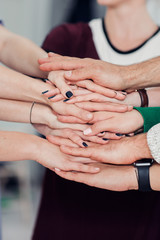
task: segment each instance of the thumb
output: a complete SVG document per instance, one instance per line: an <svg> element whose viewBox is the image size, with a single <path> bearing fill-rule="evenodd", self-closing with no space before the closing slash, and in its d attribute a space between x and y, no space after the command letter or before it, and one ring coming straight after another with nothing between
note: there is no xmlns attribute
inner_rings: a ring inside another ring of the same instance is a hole
<svg viewBox="0 0 160 240"><path fill-rule="evenodd" d="M83 131L84 135L90 136L99 134L99 133L107 131L112 132L114 132L115 128L114 130L113 125L109 124L109 121L107 120L103 120L105 121L99 121L94 124L85 130Z"/></svg>

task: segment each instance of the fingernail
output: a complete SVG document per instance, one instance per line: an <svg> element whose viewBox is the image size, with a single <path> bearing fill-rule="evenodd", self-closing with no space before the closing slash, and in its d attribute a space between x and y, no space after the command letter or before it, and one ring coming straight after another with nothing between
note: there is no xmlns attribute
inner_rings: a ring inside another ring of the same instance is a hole
<svg viewBox="0 0 160 240"><path fill-rule="evenodd" d="M118 92L114 91L116 95L118 94L116 93Z"/></svg>
<svg viewBox="0 0 160 240"><path fill-rule="evenodd" d="M48 99L51 99L55 97L57 95L53 95L55 96L48 97Z"/></svg>
<svg viewBox="0 0 160 240"><path fill-rule="evenodd" d="M41 93L44 94L50 91L48 90L44 91Z"/></svg>
<svg viewBox="0 0 160 240"><path fill-rule="evenodd" d="M60 172L61 170L57 168L55 168L55 172L56 171Z"/></svg>
<svg viewBox="0 0 160 240"><path fill-rule="evenodd" d="M124 134L117 133L114 135L119 136L123 136Z"/></svg>
<svg viewBox="0 0 160 240"><path fill-rule="evenodd" d="M93 117L93 116L90 112L88 115L87 113L87 118L90 119L94 118Z"/></svg>
<svg viewBox="0 0 160 240"><path fill-rule="evenodd" d="M99 132L102 134L106 133L103 131L104 132Z"/></svg>
<svg viewBox="0 0 160 240"><path fill-rule="evenodd" d="M46 78L41 80L44 82L47 82L49 80Z"/></svg>
<svg viewBox="0 0 160 240"><path fill-rule="evenodd" d="M88 134L92 133L92 129L91 128L87 128L89 129L84 130L83 134L84 132L84 135L88 135Z"/></svg>
<svg viewBox="0 0 160 240"><path fill-rule="evenodd" d="M66 96L69 98L70 98L74 95L73 94L71 91L67 91L69 92L66 92Z"/></svg>
<svg viewBox="0 0 160 240"><path fill-rule="evenodd" d="M95 168L96 171L100 171L100 168Z"/></svg>
<svg viewBox="0 0 160 240"><path fill-rule="evenodd" d="M72 71L66 71L65 74L67 77L71 77L72 73Z"/></svg>
<svg viewBox="0 0 160 240"><path fill-rule="evenodd" d="M66 102L70 100L71 99L67 99L63 100L63 102Z"/></svg>
<svg viewBox="0 0 160 240"><path fill-rule="evenodd" d="M110 139L105 138L101 138L105 141L108 141Z"/></svg>
<svg viewBox="0 0 160 240"><path fill-rule="evenodd" d="M126 92L122 92L122 94L126 96L128 94Z"/></svg>
<svg viewBox="0 0 160 240"><path fill-rule="evenodd" d="M83 142L82 144L84 147L88 147L87 143Z"/></svg>

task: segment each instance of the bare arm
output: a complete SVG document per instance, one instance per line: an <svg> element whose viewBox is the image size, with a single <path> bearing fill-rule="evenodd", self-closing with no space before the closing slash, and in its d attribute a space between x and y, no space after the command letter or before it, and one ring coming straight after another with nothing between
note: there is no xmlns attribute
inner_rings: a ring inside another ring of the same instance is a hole
<svg viewBox="0 0 160 240"><path fill-rule="evenodd" d="M4 27L0 25L0 34L1 38L0 45L0 61L2 62L9 67L14 69L25 74L37 77L42 77L42 78L47 76L45 72L42 72L39 68L38 62L37 62L39 57L43 57L47 56L46 52L39 47L31 41L30 40L15 34L9 31Z"/></svg>

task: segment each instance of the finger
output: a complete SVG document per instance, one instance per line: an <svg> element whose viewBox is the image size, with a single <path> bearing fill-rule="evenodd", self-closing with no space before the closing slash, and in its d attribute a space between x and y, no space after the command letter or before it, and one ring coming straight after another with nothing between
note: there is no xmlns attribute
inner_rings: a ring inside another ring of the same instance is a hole
<svg viewBox="0 0 160 240"><path fill-rule="evenodd" d="M43 94L44 96L49 98L50 97L55 96L60 93L59 89L57 88L56 88L52 90L46 90L42 92L42 96Z"/></svg>
<svg viewBox="0 0 160 240"><path fill-rule="evenodd" d="M77 82L77 86L79 86L87 89L93 92L95 92L103 95L110 98L115 98L120 100L124 100L126 96L126 94L122 92L116 91L113 90L99 85L97 84L96 84L90 80L84 80L86 81L81 81Z"/></svg>
<svg viewBox="0 0 160 240"><path fill-rule="evenodd" d="M71 71L66 71L64 75L67 80L72 81L80 81L88 79L93 79L93 77L94 77L92 72L90 66L85 66L85 72L83 68L79 68Z"/></svg>
<svg viewBox="0 0 160 240"><path fill-rule="evenodd" d="M118 136L116 133L106 132L105 131L105 136L104 134L103 139L114 140L118 140L121 139L124 135L123 133L121 137L119 133L118 132ZM106 141L107 141L108 140L106 140Z"/></svg>
<svg viewBox="0 0 160 240"><path fill-rule="evenodd" d="M91 155L92 147L90 148L73 148L62 145L63 146L60 146L61 151L69 155L81 157L84 157L91 158Z"/></svg>
<svg viewBox="0 0 160 240"><path fill-rule="evenodd" d="M86 173L84 174L85 173L74 172L70 172L58 171L55 169L55 173L61 177L68 180L75 181L81 183L87 184L88 185L92 185L92 178L94 176Z"/></svg>
<svg viewBox="0 0 160 240"><path fill-rule="evenodd" d="M64 166L64 167L61 168L61 170L68 171L85 172L83 173L97 173L101 170L99 169L101 168L92 166L85 164L78 163L74 162L68 161L67 162Z"/></svg>
<svg viewBox="0 0 160 240"><path fill-rule="evenodd" d="M115 125L114 127L112 124L112 119L110 119L108 120L100 121L95 123L91 126L87 128L87 129L83 131L84 135L90 136L94 135L98 135L96 134L106 131L112 132L116 131Z"/></svg>
<svg viewBox="0 0 160 240"><path fill-rule="evenodd" d="M80 108L73 104L71 105L67 105L66 103L66 115L77 117L84 121L88 122L92 120L93 116L94 115L90 112Z"/></svg>
<svg viewBox="0 0 160 240"><path fill-rule="evenodd" d="M49 52L48 55L48 57L38 59L38 63L41 64L51 62L53 58L60 57L61 55L51 52Z"/></svg>
<svg viewBox="0 0 160 240"><path fill-rule="evenodd" d="M73 116L68 116L58 115L57 118L60 122L65 123L77 123L75 124L79 123L77 124L83 124L87 122Z"/></svg>
<svg viewBox="0 0 160 240"><path fill-rule="evenodd" d="M119 104L108 102L104 103L88 102L83 102L79 103L75 103L75 105L88 111L102 111L119 112L124 112L128 111L128 107L127 105Z"/></svg>
<svg viewBox="0 0 160 240"><path fill-rule="evenodd" d="M64 78L62 74L62 71L58 71L54 72L53 71L49 73L48 78L51 82L55 84L56 86L60 91L64 97L69 99L70 98L73 96L73 92L71 86L66 83Z"/></svg>
<svg viewBox="0 0 160 240"><path fill-rule="evenodd" d="M47 139L50 143L60 146L65 144L66 146L73 147L77 147L79 146L71 141L71 140L56 136L49 135L45 137L47 138Z"/></svg>

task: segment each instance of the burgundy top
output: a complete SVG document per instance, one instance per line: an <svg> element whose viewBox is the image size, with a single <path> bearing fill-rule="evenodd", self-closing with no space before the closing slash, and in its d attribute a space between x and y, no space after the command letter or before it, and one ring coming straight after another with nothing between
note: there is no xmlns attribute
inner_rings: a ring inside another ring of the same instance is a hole
<svg viewBox="0 0 160 240"><path fill-rule="evenodd" d="M142 193L137 191L115 192L105 190L92 187L79 183L68 181L59 177L51 171L47 169L45 177L41 202L34 233L32 240L106 240L152 240L160 240L160 193L158 192ZM82 23L76 24L65 24L51 31L44 42L43 47L46 51L50 51L64 55L79 57L88 57L96 59L99 58L94 45L91 31L88 24Z"/></svg>

